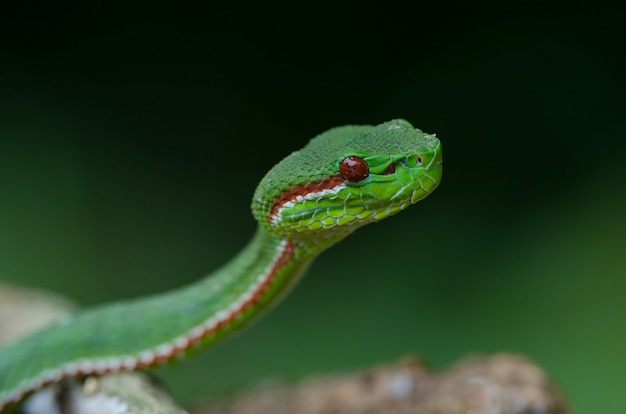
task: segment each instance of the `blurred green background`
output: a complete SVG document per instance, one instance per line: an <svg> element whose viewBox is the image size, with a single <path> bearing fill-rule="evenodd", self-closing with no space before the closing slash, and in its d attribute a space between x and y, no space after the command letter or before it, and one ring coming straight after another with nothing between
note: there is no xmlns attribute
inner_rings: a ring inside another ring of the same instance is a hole
<svg viewBox="0 0 626 414"><path fill-rule="evenodd" d="M624 376L626 369L626 153L624 24L616 18L481 18L383 6L281 7L239 3L217 6L194 6L188 3L144 6L87 5L82 8L25 2L0 9L0 279L59 292L87 305L161 291L195 280L237 253L255 229L248 205L257 182L274 163L329 127L350 123L377 123L401 116L427 132L436 132L444 144L444 180L434 196L394 218L361 230L320 257L300 286L272 313L241 336L186 363L158 371L180 399L195 401L226 393L267 378L298 379L308 375L367 367L415 352L439 369L470 353L509 351L521 353L537 361L565 391L577 412L625 413Z"/></svg>

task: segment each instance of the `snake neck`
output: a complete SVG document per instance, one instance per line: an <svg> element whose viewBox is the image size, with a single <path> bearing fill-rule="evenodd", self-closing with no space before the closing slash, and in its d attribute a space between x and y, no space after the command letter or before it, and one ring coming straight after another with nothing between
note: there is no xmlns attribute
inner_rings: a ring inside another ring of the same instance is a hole
<svg viewBox="0 0 626 414"><path fill-rule="evenodd" d="M250 277L260 277L264 274L269 277L274 277L273 273L284 271L285 267L289 268L304 265L318 254L321 250L285 236L275 234L262 225L258 225L255 234L245 247L230 261L211 278L220 277L224 273L239 281L251 282Z"/></svg>
<svg viewBox="0 0 626 414"><path fill-rule="evenodd" d="M324 248L314 245L308 245L273 233L260 224L252 239L234 258L208 277L187 288L206 301L205 307L209 304L219 310L213 317L218 319L216 331L227 330L245 325L247 321L261 310L276 303L297 282L308 266ZM205 326L211 326L204 321Z"/></svg>
<svg viewBox="0 0 626 414"><path fill-rule="evenodd" d="M248 286L249 292L256 291L257 299L261 302L269 301L277 294L281 293L295 282L316 256L326 248L318 244L306 243L299 240L275 234L262 225L258 225L257 229L253 237L243 249L228 263L207 279L207 283L216 283L213 281L222 279L226 283L232 281L240 286Z"/></svg>

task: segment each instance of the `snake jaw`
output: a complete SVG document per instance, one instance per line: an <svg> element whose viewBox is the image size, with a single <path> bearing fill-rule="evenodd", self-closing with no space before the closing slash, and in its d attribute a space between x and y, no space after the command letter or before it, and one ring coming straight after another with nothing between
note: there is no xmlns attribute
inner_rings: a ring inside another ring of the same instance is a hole
<svg viewBox="0 0 626 414"><path fill-rule="evenodd" d="M406 164L417 155L405 156L380 168L380 173L372 174L361 182L355 183L331 178L329 181L303 186L312 191L307 192L287 191L288 196L282 196L274 202L268 217L268 223L275 232L295 240L315 240L313 244L321 244L315 239L321 239L324 243L337 241L354 230L368 223L381 220L399 212L429 195L438 185L441 174L441 163L434 161L440 151L438 146L434 154L424 153L419 156L429 163L423 167L411 167ZM330 187L328 183L334 180L339 184Z"/></svg>

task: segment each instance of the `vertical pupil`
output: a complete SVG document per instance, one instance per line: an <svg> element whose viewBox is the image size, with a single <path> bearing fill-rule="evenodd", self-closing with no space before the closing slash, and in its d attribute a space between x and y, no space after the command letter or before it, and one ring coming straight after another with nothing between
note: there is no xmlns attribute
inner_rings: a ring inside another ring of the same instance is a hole
<svg viewBox="0 0 626 414"><path fill-rule="evenodd" d="M363 180L369 175L369 166L366 161L359 157L355 156L351 156L345 158L340 164L340 173L344 179L351 181L356 182Z"/></svg>

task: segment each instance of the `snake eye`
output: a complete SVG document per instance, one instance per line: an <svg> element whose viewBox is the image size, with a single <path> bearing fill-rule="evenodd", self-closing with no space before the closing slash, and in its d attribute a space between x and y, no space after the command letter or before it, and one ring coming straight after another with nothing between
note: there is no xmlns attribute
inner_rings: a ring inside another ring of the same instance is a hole
<svg viewBox="0 0 626 414"><path fill-rule="evenodd" d="M421 166L423 161L422 157L419 157L419 155L416 159L416 165Z"/></svg>
<svg viewBox="0 0 626 414"><path fill-rule="evenodd" d="M360 181L368 177L369 173L369 166L365 160L359 157L355 156L349 156L342 160L339 167L341 176L347 180L354 182Z"/></svg>

